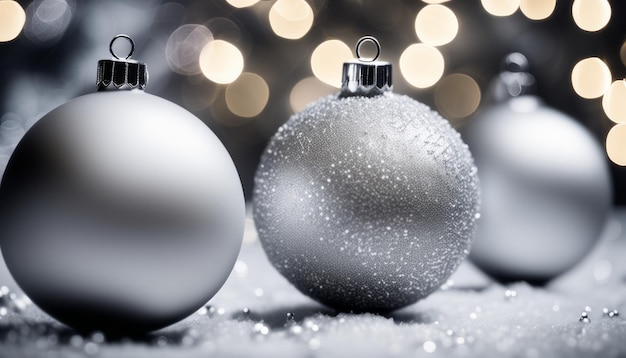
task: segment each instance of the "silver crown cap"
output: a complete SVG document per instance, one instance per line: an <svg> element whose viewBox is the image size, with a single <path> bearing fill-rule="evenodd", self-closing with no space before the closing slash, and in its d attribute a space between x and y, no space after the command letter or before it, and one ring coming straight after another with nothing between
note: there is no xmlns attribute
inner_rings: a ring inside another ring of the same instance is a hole
<svg viewBox="0 0 626 358"><path fill-rule="evenodd" d="M377 61L381 48L379 43L373 36L364 36L357 42L356 49L357 59L343 63L342 84L340 95L341 97L356 96L376 96L392 90L392 67L389 62L381 61ZM366 60L360 57L360 47L366 42L373 42L376 46L377 54L370 60Z"/></svg>
<svg viewBox="0 0 626 358"><path fill-rule="evenodd" d="M98 61L97 76L96 82L98 90L123 89L144 89L148 81L148 73L146 64L130 59L134 51L134 41L127 35L121 34L114 37L110 44L110 49L113 59L106 59ZM113 43L120 38L127 39L131 45L130 53L124 58L117 56L113 50Z"/></svg>
<svg viewBox="0 0 626 358"><path fill-rule="evenodd" d="M492 96L495 101L501 101L520 96L534 94L536 91L536 83L535 78L530 72L528 59L522 54L518 52L514 52L507 55L503 60L501 66L501 72L493 82L491 88Z"/></svg>

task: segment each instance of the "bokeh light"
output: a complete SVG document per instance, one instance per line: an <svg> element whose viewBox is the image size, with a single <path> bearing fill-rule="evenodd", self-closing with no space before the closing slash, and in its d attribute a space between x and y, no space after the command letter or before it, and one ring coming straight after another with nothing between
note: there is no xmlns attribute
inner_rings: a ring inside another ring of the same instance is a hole
<svg viewBox="0 0 626 358"><path fill-rule="evenodd" d="M519 8L520 4L520 0L481 0L482 5L485 10L490 14L496 16L508 16L513 14Z"/></svg>
<svg viewBox="0 0 626 358"><path fill-rule="evenodd" d="M0 119L0 149L12 149L16 146L23 136L25 132L25 130L22 124L23 121L16 114L12 113L5 113Z"/></svg>
<svg viewBox="0 0 626 358"><path fill-rule="evenodd" d="M440 79L444 72L445 62L442 54L434 47L424 44L412 44L404 50L400 57L399 65L401 73L407 82L413 86L419 88L427 88L435 84Z"/></svg>
<svg viewBox="0 0 626 358"><path fill-rule="evenodd" d="M621 123L616 125L611 129L607 135L606 142L606 151L608 156L611 161L618 165L622 166L626 166L626 123Z"/></svg>
<svg viewBox="0 0 626 358"><path fill-rule="evenodd" d="M316 100L323 97L337 92L337 89L321 81L315 77L306 77L298 82L291 90L289 98L290 107L294 113L302 111L307 105Z"/></svg>
<svg viewBox="0 0 626 358"><path fill-rule="evenodd" d="M465 74L455 73L447 76L440 81L435 90L435 101L437 108L443 116L449 119L453 119L464 118L474 113L480 104L481 96L480 88L476 81L471 77Z"/></svg>
<svg viewBox="0 0 626 358"><path fill-rule="evenodd" d="M622 64L626 66L626 41L624 41L621 46L620 49L620 57Z"/></svg>
<svg viewBox="0 0 626 358"><path fill-rule="evenodd" d="M602 102L603 109L608 118L617 123L626 122L626 83L622 80L618 80L613 82L604 95Z"/></svg>
<svg viewBox="0 0 626 358"><path fill-rule="evenodd" d="M214 17L203 23L212 33L214 38L218 38L225 41L229 42L233 44L239 44L241 45L247 43L246 35L242 26L234 21L230 18L226 17Z"/></svg>
<svg viewBox="0 0 626 358"><path fill-rule="evenodd" d="M542 20L547 18L552 15L555 9L556 5L556 0L521 0L519 6L522 13L528 18L532 20Z"/></svg>
<svg viewBox="0 0 626 358"><path fill-rule="evenodd" d="M179 74L192 75L199 74L201 71L198 59L202 50L209 42L213 40L213 35L209 29L203 25L193 24L186 24L177 28L169 37L166 46L165 52L167 61L171 69Z"/></svg>
<svg viewBox="0 0 626 358"><path fill-rule="evenodd" d="M72 10L70 4L64 0L36 0L26 8L27 20L24 30L25 34L32 42L42 45L53 45L63 36L71 21L72 17Z"/></svg>
<svg viewBox="0 0 626 358"><path fill-rule="evenodd" d="M452 41L457 35L459 26L457 18L453 11L443 5L427 5L418 12L415 22L415 30L419 39L424 43L434 46L438 46L446 44Z"/></svg>
<svg viewBox="0 0 626 358"><path fill-rule="evenodd" d="M247 118L256 116L262 112L268 102L270 93L269 88L265 80L260 76L256 74L247 72L241 74L235 81L228 85L225 91L225 100L228 107L231 112L238 116Z"/></svg>
<svg viewBox="0 0 626 358"><path fill-rule="evenodd" d="M574 67L571 74L571 80L572 86L576 93L580 96L588 99L601 97L604 94L611 84L611 73L608 67L604 61L597 57L590 57L579 61Z"/></svg>
<svg viewBox="0 0 626 358"><path fill-rule="evenodd" d="M574 0L572 7L572 16L577 26L583 30L593 32L603 29L608 23L611 17L612 10L608 0Z"/></svg>
<svg viewBox="0 0 626 358"><path fill-rule="evenodd" d="M613 271L613 268L610 262L606 260L600 260L594 264L593 271L593 276L596 283L601 284L607 283L611 276Z"/></svg>
<svg viewBox="0 0 626 358"><path fill-rule="evenodd" d="M183 106L190 111L195 112L204 110L211 106L215 102L222 90L222 86L211 81L205 81L203 77L195 77L191 76L186 78L186 81L183 81L181 85L181 97L183 101Z"/></svg>
<svg viewBox="0 0 626 358"><path fill-rule="evenodd" d="M243 71L244 63L243 55L237 47L227 41L221 40L215 40L208 43L202 50L200 54L199 62L202 73L211 81L222 84L227 84L236 80Z"/></svg>
<svg viewBox="0 0 626 358"><path fill-rule="evenodd" d="M297 39L301 38L309 32L314 20L314 13L310 5L305 0L277 0L270 9L269 14L269 19L270 25L275 34L286 39Z"/></svg>
<svg viewBox="0 0 626 358"><path fill-rule="evenodd" d="M0 1L0 42L7 42L16 38L24 28L26 17L24 9L15 1L9 0L7 1Z"/></svg>
<svg viewBox="0 0 626 358"><path fill-rule="evenodd" d="M352 59L353 55L351 50L342 40L332 39L323 42L315 48L311 56L311 67L314 75L323 82L337 88L341 88L341 80L343 63Z"/></svg>
<svg viewBox="0 0 626 358"><path fill-rule="evenodd" d="M238 8L243 8L251 6L260 1L258 0L226 0L226 2L230 4L232 6Z"/></svg>

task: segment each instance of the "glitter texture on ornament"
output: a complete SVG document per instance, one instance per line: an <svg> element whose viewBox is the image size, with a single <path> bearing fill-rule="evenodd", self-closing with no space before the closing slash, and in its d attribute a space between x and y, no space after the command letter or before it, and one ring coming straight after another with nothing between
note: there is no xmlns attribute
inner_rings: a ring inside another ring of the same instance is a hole
<svg viewBox="0 0 626 358"><path fill-rule="evenodd" d="M377 311L400 308L425 297L444 283L469 252L478 210L478 177L468 148L447 121L427 106L403 95L397 95L389 91L365 97L358 87L354 95L332 95L312 103L303 111L294 115L279 129L265 150L255 178L254 216L259 236L268 257L276 269L301 291L327 305L344 310ZM377 70L384 65L373 62Z"/></svg>

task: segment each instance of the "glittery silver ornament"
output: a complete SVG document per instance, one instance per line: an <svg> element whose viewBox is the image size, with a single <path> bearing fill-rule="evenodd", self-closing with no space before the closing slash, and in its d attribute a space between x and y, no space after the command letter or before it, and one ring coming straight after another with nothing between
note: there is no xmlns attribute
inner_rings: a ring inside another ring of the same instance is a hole
<svg viewBox="0 0 626 358"><path fill-rule="evenodd" d="M524 56L518 53L507 56L508 67L495 82L495 103L471 120L463 132L477 165L481 179L481 218L478 223L477 235L469 258L485 272L502 281L526 281L537 284L543 284L570 269L589 253L599 238L611 208L612 190L606 157L597 141L584 127L568 116L547 106L537 97L532 94L534 79L526 70L528 65Z"/></svg>
<svg viewBox="0 0 626 358"><path fill-rule="evenodd" d="M118 59L99 62L98 81L102 91L82 96L60 106L40 119L19 142L9 162L0 187L0 243L7 266L18 284L34 303L58 320L80 330L100 330L109 333L137 333L162 328L191 314L208 301L222 286L236 261L243 234L245 214L243 195L237 172L229 154L212 131L197 118L177 105L139 90L144 85L148 75L140 63Z"/></svg>
<svg viewBox="0 0 626 358"><path fill-rule="evenodd" d="M427 106L408 97L391 93L391 65L385 62L354 61L344 64L344 83L341 94L328 96L311 104L303 111L294 115L282 126L271 140L262 156L255 178L254 201L254 217L260 240L269 259L279 272L302 292L327 305L338 309L360 311L382 311L396 309L413 303L431 293L444 283L468 253L473 235L479 200L477 174L468 148L447 121Z"/></svg>

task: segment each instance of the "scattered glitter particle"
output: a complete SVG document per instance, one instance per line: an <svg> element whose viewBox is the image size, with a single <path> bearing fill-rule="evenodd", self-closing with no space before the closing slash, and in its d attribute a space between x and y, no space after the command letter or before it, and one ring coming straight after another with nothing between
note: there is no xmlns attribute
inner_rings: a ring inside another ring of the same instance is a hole
<svg viewBox="0 0 626 358"><path fill-rule="evenodd" d="M241 260L237 260L235 263L234 267L234 271L239 278L245 278L248 274L248 266L245 262Z"/></svg>
<svg viewBox="0 0 626 358"><path fill-rule="evenodd" d="M87 342L89 343L85 344L84 349L85 353L89 355L96 355L98 352L99 351L99 347L96 343L92 342Z"/></svg>
<svg viewBox="0 0 626 358"><path fill-rule="evenodd" d="M320 348L321 344L320 340L317 338L313 338L309 340L308 344L309 348L313 350L317 350Z"/></svg>
<svg viewBox="0 0 626 358"><path fill-rule="evenodd" d="M157 347L162 347L167 346L168 342L168 341L167 337L163 336L158 336L160 337L157 337L154 343L154 345L159 346Z"/></svg>
<svg viewBox="0 0 626 358"><path fill-rule="evenodd" d="M262 297L264 294L264 290L262 288L258 288L254 290L254 295L258 297Z"/></svg>
<svg viewBox="0 0 626 358"><path fill-rule="evenodd" d="M293 335L300 335L303 331L303 330L302 326L298 325L294 325L289 328L289 333Z"/></svg>
<svg viewBox="0 0 626 358"><path fill-rule="evenodd" d="M600 284L607 283L610 278L613 272L613 268L610 262L606 260L600 260L594 265L593 274L595 281Z"/></svg>
<svg viewBox="0 0 626 358"><path fill-rule="evenodd" d="M425 343L424 341L423 347L424 351L428 352L427 353L434 353L437 347L435 342L431 341L426 341Z"/></svg>
<svg viewBox="0 0 626 358"><path fill-rule="evenodd" d="M70 337L69 344L72 346L76 348L77 348L81 347L84 341L82 336L78 335L73 335Z"/></svg>
<svg viewBox="0 0 626 358"><path fill-rule="evenodd" d="M508 300L512 300L516 298L517 296L517 292L514 290L507 289L504 294L505 299Z"/></svg>
<svg viewBox="0 0 626 358"><path fill-rule="evenodd" d="M95 332L91 335L90 339L95 343L99 344L104 343L105 339L105 337L103 333L101 332Z"/></svg>
<svg viewBox="0 0 626 358"><path fill-rule="evenodd" d="M616 309L611 310L605 307L604 309L603 307L603 315L608 316L606 317L612 318L618 316L619 316L619 311Z"/></svg>
<svg viewBox="0 0 626 358"><path fill-rule="evenodd" d="M442 290L448 290L454 286L454 281L450 279L449 279L439 288Z"/></svg>
<svg viewBox="0 0 626 358"><path fill-rule="evenodd" d="M265 336L269 334L270 330L268 326L261 322L257 323L253 326L253 332L259 335Z"/></svg>
<svg viewBox="0 0 626 358"><path fill-rule="evenodd" d="M193 345L195 343L195 339L193 337L186 335L182 337L181 341L181 345L185 347L189 347Z"/></svg>
<svg viewBox="0 0 626 358"><path fill-rule="evenodd" d="M591 321L590 319L587 311L583 311L585 312L582 312L581 317L579 319L580 322L585 323L590 323Z"/></svg>

